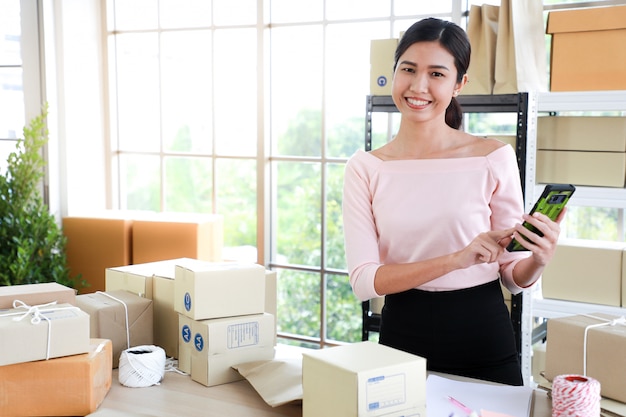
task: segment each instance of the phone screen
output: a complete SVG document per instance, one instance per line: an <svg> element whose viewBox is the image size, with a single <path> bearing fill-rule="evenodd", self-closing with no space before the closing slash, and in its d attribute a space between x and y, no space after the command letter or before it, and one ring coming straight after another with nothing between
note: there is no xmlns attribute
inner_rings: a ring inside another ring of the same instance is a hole
<svg viewBox="0 0 626 417"><path fill-rule="evenodd" d="M531 215L536 212L544 214L553 220L555 220L562 211L575 191L575 186L570 184L548 184L530 212ZM514 239L507 247L507 251L523 251L527 250ZM543 237L543 234L533 226L524 221L523 226L537 234Z"/></svg>

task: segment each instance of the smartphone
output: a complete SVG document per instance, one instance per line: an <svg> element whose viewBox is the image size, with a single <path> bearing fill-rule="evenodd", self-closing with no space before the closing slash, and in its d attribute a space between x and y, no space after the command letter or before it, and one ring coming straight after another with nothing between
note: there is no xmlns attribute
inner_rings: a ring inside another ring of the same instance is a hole
<svg viewBox="0 0 626 417"><path fill-rule="evenodd" d="M539 198L530 212L531 215L536 212L540 212L553 220L555 220L562 211L575 191L575 186L571 184L547 184ZM514 239L513 239L507 247L507 251L511 252L516 251L523 251L527 250ZM528 222L524 222L523 226L537 234L543 237L543 234Z"/></svg>

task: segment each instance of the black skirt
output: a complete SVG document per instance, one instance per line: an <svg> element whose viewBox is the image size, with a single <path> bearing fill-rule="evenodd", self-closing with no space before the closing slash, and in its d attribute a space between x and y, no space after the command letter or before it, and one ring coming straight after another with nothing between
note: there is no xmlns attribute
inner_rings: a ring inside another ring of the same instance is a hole
<svg viewBox="0 0 626 417"><path fill-rule="evenodd" d="M464 376L511 385L524 385L510 315L504 301L499 279L489 283L466 289L452 291L434 292L415 289L386 296L382 314L380 337L380 343L392 347L426 358L428 370Z"/></svg>

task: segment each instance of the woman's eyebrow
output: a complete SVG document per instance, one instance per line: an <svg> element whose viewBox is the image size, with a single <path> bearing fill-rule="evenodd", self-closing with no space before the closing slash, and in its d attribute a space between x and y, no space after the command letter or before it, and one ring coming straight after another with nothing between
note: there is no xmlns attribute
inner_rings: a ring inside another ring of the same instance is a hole
<svg viewBox="0 0 626 417"><path fill-rule="evenodd" d="M439 64L435 64L427 66L430 69L438 69L442 70L451 71L450 70L447 66ZM408 65L413 67L417 67L417 64L411 61L405 60L400 62L398 65Z"/></svg>

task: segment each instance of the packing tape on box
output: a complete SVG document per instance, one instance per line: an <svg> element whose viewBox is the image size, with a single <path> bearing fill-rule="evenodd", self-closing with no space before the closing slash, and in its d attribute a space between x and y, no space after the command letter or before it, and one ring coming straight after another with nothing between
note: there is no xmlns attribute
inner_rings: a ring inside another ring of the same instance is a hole
<svg viewBox="0 0 626 417"><path fill-rule="evenodd" d="M128 387L148 387L154 385L159 385L164 376L166 357L164 349L160 347L152 345L142 345L122 351L119 361L119 368L118 379L121 384Z"/></svg>
<svg viewBox="0 0 626 417"><path fill-rule="evenodd" d="M552 417L577 417L581 416L590 417L599 417L601 409L600 405L601 397L600 393L601 387L599 382L593 378L577 375L560 375L555 377L552 386Z"/></svg>
<svg viewBox="0 0 626 417"><path fill-rule="evenodd" d="M584 333L583 344L583 375L587 376L587 349L588 333L591 329L605 326L626 325L626 317L622 316L614 319L608 319L600 317L595 316L590 314L583 314L583 316L592 318L601 321L601 323L586 326Z"/></svg>

